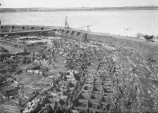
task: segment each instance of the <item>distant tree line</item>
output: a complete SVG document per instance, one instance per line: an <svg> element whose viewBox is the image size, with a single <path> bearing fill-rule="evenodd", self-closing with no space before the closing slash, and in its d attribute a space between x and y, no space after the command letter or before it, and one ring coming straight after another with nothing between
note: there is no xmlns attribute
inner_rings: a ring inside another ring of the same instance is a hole
<svg viewBox="0 0 158 113"><path fill-rule="evenodd" d="M27 12L36 11L43 12L41 11L45 12L58 11L97 11L112 10L158 10L158 6L133 6L131 7L95 7L91 8L87 7L75 8L0 8L0 12L2 13L9 12Z"/></svg>

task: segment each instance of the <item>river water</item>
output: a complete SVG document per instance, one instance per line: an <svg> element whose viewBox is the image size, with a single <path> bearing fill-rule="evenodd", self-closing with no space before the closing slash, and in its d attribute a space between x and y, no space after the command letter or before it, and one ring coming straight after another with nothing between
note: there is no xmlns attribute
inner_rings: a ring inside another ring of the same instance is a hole
<svg viewBox="0 0 158 113"><path fill-rule="evenodd" d="M39 25L60 26L64 26L65 17L67 16L68 18L68 22L70 27L85 30L87 30L87 25L90 25L89 30L93 32L116 34L127 36L136 36L137 32L138 33L153 35L158 35L158 10L132 10L130 11L75 11L55 12L26 12L6 13L0 13L0 19L3 25L4 24L8 24L27 25Z"/></svg>

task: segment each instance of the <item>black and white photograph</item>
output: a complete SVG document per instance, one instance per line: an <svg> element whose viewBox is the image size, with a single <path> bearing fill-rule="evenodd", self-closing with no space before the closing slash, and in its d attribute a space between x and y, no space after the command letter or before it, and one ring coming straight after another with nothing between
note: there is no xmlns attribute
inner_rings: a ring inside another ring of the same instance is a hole
<svg viewBox="0 0 158 113"><path fill-rule="evenodd" d="M158 0L0 0L0 113L158 113Z"/></svg>

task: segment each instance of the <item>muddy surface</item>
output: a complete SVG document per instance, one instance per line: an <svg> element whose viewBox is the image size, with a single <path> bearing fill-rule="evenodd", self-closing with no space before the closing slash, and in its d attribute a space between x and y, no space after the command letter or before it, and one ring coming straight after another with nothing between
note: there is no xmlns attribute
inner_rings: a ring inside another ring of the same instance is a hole
<svg viewBox="0 0 158 113"><path fill-rule="evenodd" d="M122 113L126 112L133 113L150 113L157 112L158 105L157 103L158 98L157 94L158 82L157 73L158 67L157 62L150 57L146 58L138 51L129 48L125 48L117 46L93 42L87 42L85 43L70 39L64 39L57 37L51 37L28 36L21 38L20 36L11 41L13 42L25 45L22 52L10 55L1 55L0 72L0 112L9 113L64 113L107 113Z"/></svg>

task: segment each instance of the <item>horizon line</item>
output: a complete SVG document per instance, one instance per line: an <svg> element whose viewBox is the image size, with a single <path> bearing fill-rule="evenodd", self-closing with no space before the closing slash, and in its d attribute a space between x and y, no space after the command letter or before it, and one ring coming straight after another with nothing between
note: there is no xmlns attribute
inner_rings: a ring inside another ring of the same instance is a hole
<svg viewBox="0 0 158 113"><path fill-rule="evenodd" d="M56 9L60 9L71 8L69 9L76 8L118 8L131 7L158 7L158 6L152 5L139 5L137 6L119 6L115 7L117 6L110 7L112 6L108 7L107 6L105 7L88 7L84 6L78 7L0 7L0 9L5 8L16 8L14 9L18 8L16 9L23 8L45 8L52 9L50 8Z"/></svg>

